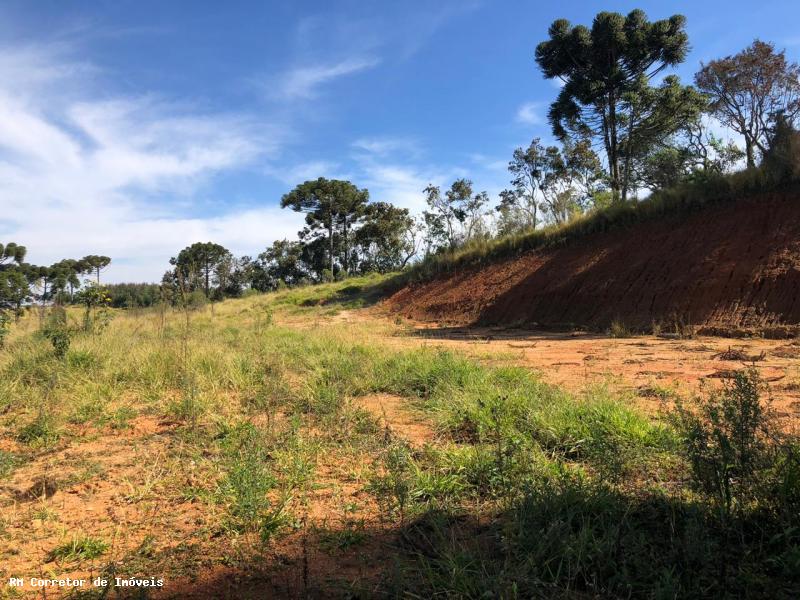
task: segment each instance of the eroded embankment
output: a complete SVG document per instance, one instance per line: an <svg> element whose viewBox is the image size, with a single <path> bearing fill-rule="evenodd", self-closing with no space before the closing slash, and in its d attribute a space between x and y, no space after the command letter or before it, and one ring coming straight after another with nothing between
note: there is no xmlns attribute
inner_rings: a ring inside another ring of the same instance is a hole
<svg viewBox="0 0 800 600"><path fill-rule="evenodd" d="M775 335L795 334L800 324L800 197L795 193L776 193L729 203L720 203L688 215L676 215L609 232L589 235L564 246L534 251L487 266L469 269L401 289L388 300L389 305L409 317L452 324L479 324L607 327L616 320L633 329L649 329L656 323L669 329L679 322L715 332L758 331Z"/></svg>

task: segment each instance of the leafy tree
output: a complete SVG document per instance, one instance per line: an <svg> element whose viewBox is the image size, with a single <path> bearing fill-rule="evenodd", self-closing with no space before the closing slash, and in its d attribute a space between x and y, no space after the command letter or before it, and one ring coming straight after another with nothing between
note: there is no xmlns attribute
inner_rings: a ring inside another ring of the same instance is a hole
<svg viewBox="0 0 800 600"><path fill-rule="evenodd" d="M505 189L499 193L500 200L495 209L499 216L497 227L498 235L509 235L523 232L530 228L529 223L529 215L520 206L516 190Z"/></svg>
<svg viewBox="0 0 800 600"><path fill-rule="evenodd" d="M522 216L523 220L522 228L534 230L538 225L541 199L540 190L543 184L547 160L545 149L541 142L540 138L535 138L527 148L518 148L514 151L512 160L509 162L508 169L512 176L512 182L513 189L504 191L501 195L501 206L513 211Z"/></svg>
<svg viewBox="0 0 800 600"><path fill-rule="evenodd" d="M536 49L536 61L547 78L558 78L565 82L556 101L550 106L549 117L555 135L562 141L570 137L597 139L602 143L608 163L609 184L615 198L627 199L628 188L632 186L631 175L634 157L656 141L672 134L687 116L698 112L698 95L691 89L681 87L676 77L667 77L658 88L650 86L650 81L668 67L676 65L683 61L688 49L688 37L684 31L685 17L676 14L665 20L649 22L643 10L634 10L626 16L617 13L601 12L595 17L591 29L581 25L573 26L565 19L556 20L549 29L550 39L539 44Z"/></svg>
<svg viewBox="0 0 800 600"><path fill-rule="evenodd" d="M622 199L627 199L628 191L637 188L641 182L636 179L638 162L649 155L654 149L664 145L673 135L684 127L685 123L699 118L706 105L706 99L691 86L682 86L677 77L668 75L658 87L643 86L639 93L628 93L625 97L628 110L623 120L626 134L625 138Z"/></svg>
<svg viewBox="0 0 800 600"><path fill-rule="evenodd" d="M105 285L105 289L110 299L110 306L114 308L124 308L149 307L158 304L161 299L161 288L158 284L144 283L120 283L118 284Z"/></svg>
<svg viewBox="0 0 800 600"><path fill-rule="evenodd" d="M685 147L667 146L651 153L641 162L639 175L639 179L646 188L653 190L663 189L673 186L689 177L691 171L690 156L688 151Z"/></svg>
<svg viewBox="0 0 800 600"><path fill-rule="evenodd" d="M300 235L302 239L310 239L326 235L325 239L328 247L328 267L333 274L336 267L335 261L337 257L336 236L338 232L341 249L338 257L342 268L347 272L350 267L349 260L351 249L351 233L363 215L369 196L367 189L360 189L348 181L319 179L304 182L282 197L281 204L283 208L290 207L293 211L305 213L307 226Z"/></svg>
<svg viewBox="0 0 800 600"><path fill-rule="evenodd" d="M330 250L330 245L325 237L319 236L309 238L305 237L300 238L301 261L302 265L308 270L311 279L318 281L333 281L338 273L330 270L329 266ZM339 248L339 236L335 235L333 244L335 248Z"/></svg>
<svg viewBox="0 0 800 600"><path fill-rule="evenodd" d="M303 243L296 241L284 240L275 240L272 245L259 255L255 265L252 287L261 291L269 291L277 288L280 282L290 285L296 285L309 276L302 259L303 253Z"/></svg>
<svg viewBox="0 0 800 600"><path fill-rule="evenodd" d="M780 113L771 132L769 146L764 156L763 167L772 179L774 181L779 183L793 181L800 177L800 134L791 124L790 120Z"/></svg>
<svg viewBox="0 0 800 600"><path fill-rule="evenodd" d="M652 190L662 189L673 186L682 181L703 179L725 173L744 158L744 152L732 141L725 142L711 132L705 118L699 117L694 120L687 122L683 128L667 142L656 147L637 163L637 181L643 186Z"/></svg>
<svg viewBox="0 0 800 600"><path fill-rule="evenodd" d="M497 209L501 215L500 230L505 233L534 229L548 214L555 223L565 222L573 215L586 209L600 185L603 175L599 159L592 149L588 140L573 141L567 137L561 150L554 146L544 147L539 138L535 138L526 149L517 148L509 165L514 189L501 192L501 199Z"/></svg>
<svg viewBox="0 0 800 600"><path fill-rule="evenodd" d="M604 188L605 176L600 159L592 148L590 139L584 138L576 140L567 138L563 143L562 154L565 171L570 180L570 187L574 190L578 204L584 211L592 202L594 197Z"/></svg>
<svg viewBox="0 0 800 600"><path fill-rule="evenodd" d="M53 294L52 287L58 275L57 270L52 267L39 266L37 267L29 267L28 272L35 286L40 292L37 296L43 307L47 301L50 300Z"/></svg>
<svg viewBox="0 0 800 600"><path fill-rule="evenodd" d="M24 268L20 266L5 269L0 272L0 311L5 310L13 310L15 318L18 322L24 304L32 299L31 290L31 283Z"/></svg>
<svg viewBox="0 0 800 600"><path fill-rule="evenodd" d="M745 153L732 141L726 142L716 136L711 132L705 119L699 118L687 123L682 133L685 140L685 147L688 158L694 172L706 175L711 174L721 174L727 172L745 157Z"/></svg>
<svg viewBox="0 0 800 600"><path fill-rule="evenodd" d="M83 266L84 264L85 272L90 272L96 274L96 283L100 285L100 273L110 264L112 259L110 257L97 255L89 255L80 260Z"/></svg>
<svg viewBox="0 0 800 600"><path fill-rule="evenodd" d="M791 124L800 114L800 65L787 61L784 51L776 52L773 44L755 40L750 46L737 54L703 64L694 79L698 88L709 96L711 113L724 124L743 136L748 167L755 167L757 152L763 154L767 151L770 131L779 112Z"/></svg>
<svg viewBox="0 0 800 600"><path fill-rule="evenodd" d="M10 318L4 310L0 310L0 350L4 348L6 339L9 333Z"/></svg>
<svg viewBox="0 0 800 600"><path fill-rule="evenodd" d="M473 194L473 185L470 180L461 178L453 182L443 196L439 187L429 184L423 191L426 195L426 201L430 210L424 211L423 216L428 231L429 241L429 249L437 249L443 246L454 248L463 240L468 242L480 229L484 214L484 208L488 202L488 194L484 192Z"/></svg>
<svg viewBox="0 0 800 600"><path fill-rule="evenodd" d="M0 244L0 319L2 319L2 331L6 332L8 318L4 312L11 309L15 315L15 320L18 320L24 303L30 300L30 283L26 275L29 267L23 262L26 255L26 247L14 243Z"/></svg>
<svg viewBox="0 0 800 600"><path fill-rule="evenodd" d="M202 243L198 242L181 250L178 256L170 259L170 263L175 269L175 277L191 291L202 288L207 299L211 297L211 288L212 278L221 263L229 260L230 252L221 245L210 242Z"/></svg>
<svg viewBox="0 0 800 600"><path fill-rule="evenodd" d="M417 252L417 243L415 235L416 222L409 214L408 209L399 208L385 202L377 202L367 206L363 224L356 234L356 242L360 250L361 260L359 267L361 271L371 271L386 272L404 267Z"/></svg>
<svg viewBox="0 0 800 600"><path fill-rule="evenodd" d="M75 290L81 286L79 276L87 271L87 266L80 261L72 259L63 259L50 267L56 271L56 279L55 283L58 290L63 292L69 286L69 299L71 302L74 298Z"/></svg>
<svg viewBox="0 0 800 600"><path fill-rule="evenodd" d="M453 248L458 244L458 225L462 217L462 213L456 203L461 186L455 181L452 188L443 197L439 186L429 184L423 191L426 195L426 202L430 210L423 213L433 245L437 247L444 245Z"/></svg>
<svg viewBox="0 0 800 600"><path fill-rule="evenodd" d="M105 288L93 282L88 284L78 293L76 298L85 308L84 314L83 327L84 331L98 333L107 327L111 320L112 314L108 309L113 301Z"/></svg>

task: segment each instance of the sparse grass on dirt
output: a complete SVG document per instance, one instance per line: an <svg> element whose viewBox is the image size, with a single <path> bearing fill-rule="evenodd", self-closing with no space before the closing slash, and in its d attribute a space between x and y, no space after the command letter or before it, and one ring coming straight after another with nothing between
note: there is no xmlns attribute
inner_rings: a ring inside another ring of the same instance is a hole
<svg viewBox="0 0 800 600"><path fill-rule="evenodd" d="M646 415L607 385L588 386L578 394L546 383L538 373L488 352L485 360L408 335L405 323L363 316L359 308L376 302L388 279L375 276L229 301L197 309L118 312L103 332L74 334L62 357L42 334L32 313L10 333L0 364L0 577L89 575L164 579L164 587L146 592L151 597L569 597L795 597L800 589L798 563L800 480L795 441L773 427L770 413L755 410L765 396L755 374L738 371L736 388L725 388L694 413L689 403L680 418ZM672 401L671 388L653 386L647 393Z"/></svg>

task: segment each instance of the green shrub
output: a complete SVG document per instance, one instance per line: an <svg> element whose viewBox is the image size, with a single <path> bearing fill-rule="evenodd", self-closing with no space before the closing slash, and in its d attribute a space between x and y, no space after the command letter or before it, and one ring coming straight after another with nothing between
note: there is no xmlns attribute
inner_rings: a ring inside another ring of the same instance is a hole
<svg viewBox="0 0 800 600"><path fill-rule="evenodd" d="M97 558L107 552L109 548L109 544L101 539L84 535L82 536L74 536L70 541L58 546L51 551L48 556L48 561L73 562L81 560L91 560Z"/></svg>
<svg viewBox="0 0 800 600"><path fill-rule="evenodd" d="M36 446L48 446L56 442L61 437L61 432L54 417L44 412L40 412L34 420L22 428L17 435L17 438L20 442Z"/></svg>
<svg viewBox="0 0 800 600"><path fill-rule="evenodd" d="M55 356L61 360L66 356L70 346L73 332L68 323L66 313L62 307L57 306L52 308L48 315L46 322L41 332L43 336L51 342Z"/></svg>
<svg viewBox="0 0 800 600"><path fill-rule="evenodd" d="M229 430L222 441L222 445L225 459L225 475L220 483L218 493L227 507L229 529L239 532L257 532L262 542L266 543L282 525L284 520L282 505L274 506L267 495L276 485L276 480L270 470L271 458L262 432L249 422L244 422Z"/></svg>
<svg viewBox="0 0 800 600"><path fill-rule="evenodd" d="M723 391L713 393L701 402L697 411L677 404L676 423L685 440L685 452L691 465L693 480L698 489L709 495L727 516L748 506L757 500L765 485L765 479L771 475L780 446L774 441L773 422L769 410L762 405L760 397L764 390L764 386L755 368L735 373L732 379L725 382Z"/></svg>

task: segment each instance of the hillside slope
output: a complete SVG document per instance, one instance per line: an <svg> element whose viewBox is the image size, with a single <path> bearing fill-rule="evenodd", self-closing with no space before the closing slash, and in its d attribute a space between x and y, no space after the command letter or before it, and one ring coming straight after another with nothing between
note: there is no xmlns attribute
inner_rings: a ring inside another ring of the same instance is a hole
<svg viewBox="0 0 800 600"><path fill-rule="evenodd" d="M408 285L388 299L389 305L409 317L451 324L537 325L546 327L581 326L604 329L615 319L634 329L650 329L655 322L670 328L677 320L717 332L755 330L776 334L792 334L800 323L800 200L796 193L773 193L743 200L716 204L689 215L676 215L614 231L589 235L564 246L530 252L483 267L475 267L424 283Z"/></svg>

